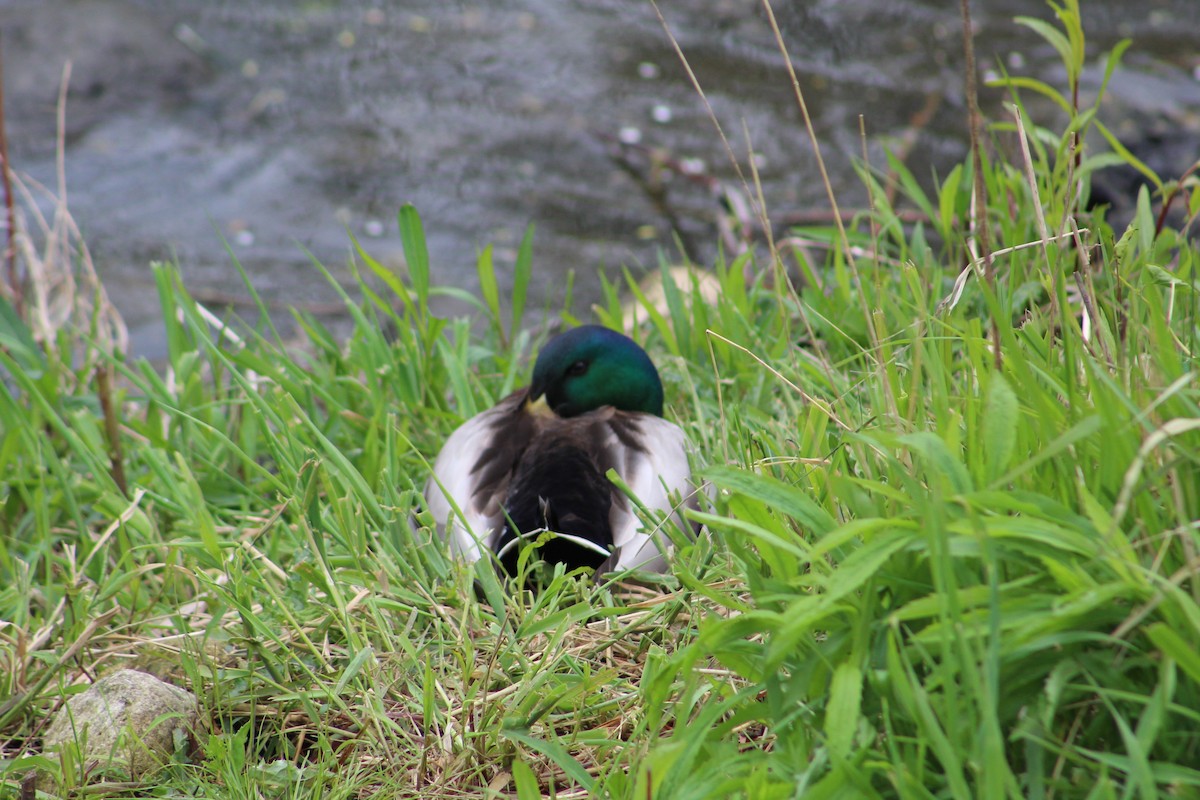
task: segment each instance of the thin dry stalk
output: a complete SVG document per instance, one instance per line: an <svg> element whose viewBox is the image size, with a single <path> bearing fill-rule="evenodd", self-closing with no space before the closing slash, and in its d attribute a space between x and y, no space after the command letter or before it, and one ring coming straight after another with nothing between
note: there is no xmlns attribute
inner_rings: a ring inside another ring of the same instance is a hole
<svg viewBox="0 0 1200 800"><path fill-rule="evenodd" d="M776 274L774 280L782 285L786 285L791 296L798 299L796 291L789 278L781 260L774 237L773 231L769 225L764 231L769 251L772 255L772 262ZM748 127L743 119L743 133L747 150L747 159L754 185L758 208L766 208L765 198Z"/></svg>
<svg viewBox="0 0 1200 800"><path fill-rule="evenodd" d="M787 69L797 104L800 110L833 215L841 246L848 266L856 284L862 287L862 282L837 201L820 148L819 141L793 64L769 0L761 0L773 33ZM895 417L899 411L893 385L884 375L885 367L880 357L882 340L877 326L874 310L865 303L861 305L870 344L869 353L876 369L884 379L881 383L889 410Z"/></svg>
<svg viewBox="0 0 1200 800"><path fill-rule="evenodd" d="M119 410L114 402L113 392L109 365L105 363L97 366L95 373L98 395L104 420L105 434L108 441L111 477L123 495L128 496L128 487L125 474L120 435Z"/></svg>
<svg viewBox="0 0 1200 800"><path fill-rule="evenodd" d="M820 408L835 425L848 432L854 430L841 420L828 403L808 393L784 376L776 369L748 348L729 339L714 330L707 329L706 334L711 338L716 339L747 354L770 372L807 402Z"/></svg>
<svg viewBox="0 0 1200 800"><path fill-rule="evenodd" d="M763 5L778 47L783 58L796 100L805 124L805 128L814 152L814 156L829 202L843 252L856 283L861 285L861 279L858 273L856 260L850 246L842 216L821 151L819 141L793 64L769 0L763 0ZM873 352L877 351L880 343L879 338L870 309L864 306L863 311L866 325Z"/></svg>
<svg viewBox="0 0 1200 800"><path fill-rule="evenodd" d="M751 193L750 186L730 143L704 91L694 73L688 60L655 1L651 0L651 4L689 79L704 104L710 120L713 124L745 193L750 200L760 224L768 239L769 251L774 265L781 265L781 257L773 240L771 225L766 213L765 203L755 167L751 148L750 164L757 192ZM848 251L848 240L828 175L820 155L818 142L791 62L768 3L767 9L794 88L798 96L826 189L832 204L834 218L841 235L842 247L847 250L847 259L858 282L858 276L853 256ZM810 341L816 341L817 337L806 314L801 311L799 315ZM878 350L878 338L875 334L871 315L868 309L864 311L874 350ZM803 305L791 282L787 281L785 285L798 309L803 309ZM820 364L832 383L834 379L833 368L825 359L820 359Z"/></svg>
<svg viewBox="0 0 1200 800"><path fill-rule="evenodd" d="M1042 250L1046 268L1052 277L1051 317L1055 316L1060 289L1059 271L1055 269L1050 257L1048 245L1048 229L1045 219L1027 135L1020 109L1014 105L1010 109L1016 124L1026 179L1033 204L1035 220L1042 243Z"/></svg>
<svg viewBox="0 0 1200 800"><path fill-rule="evenodd" d="M7 286L18 317L24 318L24 295L22 283L17 274L16 261L16 250L14 242L15 230L15 215L9 161L5 112L3 58L0 53L0 179L3 185L4 201L6 220L6 235L4 257L7 275Z"/></svg>
<svg viewBox="0 0 1200 800"><path fill-rule="evenodd" d="M887 369L882 359L876 358L875 367L880 379L879 385L883 387L885 400L888 406L888 411L892 419L901 419L896 395L886 373ZM874 253L880 254L879 229L873 192L868 191L868 198L872 248ZM869 171L870 163L867 141L865 117L859 114L859 131L864 165ZM876 296L882 296L882 279L879 268L874 270ZM894 175L889 175L888 182L889 189L896 184ZM887 197L888 205L894 205L894 196L890 193ZM917 320L917 327L919 332L924 324L923 320ZM880 262L877 255L877 267ZM878 342L874 345L878 350Z"/></svg>
<svg viewBox="0 0 1200 800"><path fill-rule="evenodd" d="M871 232L871 239L873 251L879 254L879 230L874 193L868 191L867 198L869 212L868 216ZM865 116L859 113L859 132L863 163L866 169L870 170L870 161ZM889 205L894 205L894 197L890 187L896 182L890 175L885 192Z"/></svg>
<svg viewBox="0 0 1200 800"><path fill-rule="evenodd" d="M995 283L989 237L989 227L986 184L984 180L981 149L982 119L978 102L975 58L969 0L960 0L963 29L966 93L974 182L972 205L972 228L980 251L979 257L984 267L984 274L990 290L995 293ZM1002 366L1002 355L999 322L993 314L991 327L995 368L999 370Z"/></svg>
<svg viewBox="0 0 1200 800"><path fill-rule="evenodd" d="M1198 159L1172 185L1166 195L1156 221L1155 230L1155 237L1161 234L1165 226L1168 214L1175 200L1183 194L1188 184L1188 180L1200 170L1200 159ZM1193 215L1184 228L1190 225L1197 218Z"/></svg>
<svg viewBox="0 0 1200 800"><path fill-rule="evenodd" d="M819 142L797 75L774 14L770 0L763 0L762 4L784 61L798 106L801 112L814 154L818 169L834 216L834 220L843 246L848 250L849 243L835 194L821 152ZM857 272L853 256L847 252L847 261L853 271ZM868 328L872 322L868 317Z"/></svg>
<svg viewBox="0 0 1200 800"><path fill-rule="evenodd" d="M28 323L33 337L52 350L57 346L59 330L69 326L78 333L70 338L77 342L89 333L103 353L127 350L128 332L120 315L110 301L97 273L91 255L68 208L65 172L65 104L71 69L69 62L64 69L59 91L56 154L56 190L52 191L26 176L9 173L21 202L16 212L14 243L20 261L27 265L28 283ZM49 219L40 211L39 198L54 208Z"/></svg>
<svg viewBox="0 0 1200 800"><path fill-rule="evenodd" d="M952 310L959 301L969 277L983 265L983 259L972 253L974 259L966 265L957 277L952 292L941 300L935 310L935 314L939 314L946 310ZM993 261L997 258L1015 252L1033 247L1045 245L1040 239L1000 249L992 253ZM1084 228L1068 232L1058 236L1051 237L1050 242L1058 241L1072 237L1077 234L1088 233L1091 229Z"/></svg>
<svg viewBox="0 0 1200 800"><path fill-rule="evenodd" d="M1074 224L1074 216L1082 188L1082 181L1077 181L1076 166L1076 156L1079 150L1075 132L1070 132L1068 140L1067 174L1065 182L1066 188L1066 194L1063 207L1063 215L1059 229L1059 233L1065 232L1070 225Z"/></svg>
<svg viewBox="0 0 1200 800"><path fill-rule="evenodd" d="M714 110L673 33L655 0L651 0L651 4L691 83L704 104L709 118L713 123L731 164L747 195L750 195L749 184L742 170L731 144L718 120ZM765 207L756 204L754 210L764 231L769 231L771 226L767 217Z"/></svg>
<svg viewBox="0 0 1200 800"><path fill-rule="evenodd" d="M1088 254L1088 249L1084 244L1081 230L1077 227L1074 217L1068 214L1066 218L1073 239L1080 264L1079 268L1075 272L1075 279L1084 305L1085 313L1093 326L1098 326L1100 321L1097 303L1095 299L1097 295L1091 276L1090 260ZM1097 338L1110 369L1115 369L1115 361L1106 339L1102 332L1098 331Z"/></svg>

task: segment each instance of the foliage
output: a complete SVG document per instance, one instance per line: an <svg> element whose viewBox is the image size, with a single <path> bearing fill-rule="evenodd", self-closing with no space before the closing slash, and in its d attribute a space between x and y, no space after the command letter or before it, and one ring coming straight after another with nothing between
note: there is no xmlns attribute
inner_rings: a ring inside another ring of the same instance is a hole
<svg viewBox="0 0 1200 800"><path fill-rule="evenodd" d="M359 298L344 296L354 329L344 343L311 316L295 314L302 347L283 341L261 302L257 324L220 322L191 298L173 266L155 266L168 348L165 367L128 359L82 329L83 357L36 336L0 301L0 795L13 793L24 771L37 766L78 787L89 765L36 755L39 735L56 704L98 671L132 663L192 688L215 724L189 762L171 764L144 794L213 797L611 796L616 797L1200 797L1200 393L1196 382L1198 248L1178 231L1158 228L1144 192L1137 217L1119 237L1098 211L1079 207L1091 171L1127 154L1094 155L1084 137L1099 121L1043 84L1007 78L1011 91L1053 92L1070 118L1062 132L1031 130L1029 156L984 161L996 242L1039 246L997 252L995 286L968 279L969 166L946 175L932 198L893 160L910 203L928 211L929 225L905 226L875 173L862 172L874 198L871 234L856 234L872 258L796 259L797 291L781 269L755 271L751 255L714 267L723 295L708 305L664 279L666 303L639 332L665 377L669 415L687 429L716 501L699 515L709 533L678 552L672 574L648 585L599 583L560 574L540 594L503 595L485 564L466 569L447 558L418 501L431 459L452 427L525 382L539 334L521 327L533 256L528 235L509 281L485 250L479 258L481 299L434 285L416 210L400 211L407 280L357 248ZM1065 29L1031 26L1062 52L1073 88L1083 61L1076 3L1058 9ZM445 293L474 303L474 319L441 319L430 300ZM615 284L595 314L620 327L623 307ZM995 129L998 144L1020 144L1024 121ZM1001 327L1000 367L984 329L994 317Z"/></svg>

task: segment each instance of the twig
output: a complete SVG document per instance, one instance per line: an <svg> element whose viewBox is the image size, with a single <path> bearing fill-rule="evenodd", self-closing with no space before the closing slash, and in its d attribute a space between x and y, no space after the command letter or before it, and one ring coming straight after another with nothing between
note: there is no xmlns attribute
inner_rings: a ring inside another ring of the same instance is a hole
<svg viewBox="0 0 1200 800"><path fill-rule="evenodd" d="M842 221L838 203L826 167L812 120L793 63L785 45L782 35L769 0L763 0L762 5L784 62L798 107L801 113L814 155L834 218L840 241L845 249L849 250L849 241ZM846 256L848 264L853 271L857 272L854 256L847 252ZM868 328L874 335L874 325L869 313L866 318Z"/></svg>
<svg viewBox="0 0 1200 800"><path fill-rule="evenodd" d="M667 23L655 0L651 0L651 5L658 19L674 49L693 87L704 104L709 118L713 123L731 164L739 180L749 196L749 184L731 145L721 125L711 104L682 49ZM767 221L765 208L756 207L755 211L759 218L764 230L769 230L769 222Z"/></svg>
<svg viewBox="0 0 1200 800"><path fill-rule="evenodd" d="M663 169L670 169L674 172L678 172L674 164L668 164L660 157L660 152L653 149L646 149L650 159L650 165L645 175L633 161L625 157L622 150L615 151L614 161L639 187L658 213L664 218L678 239L685 258L694 264L697 260L698 250L690 235L684 228L678 214L668 198L669 188L663 177Z"/></svg>
<svg viewBox="0 0 1200 800"><path fill-rule="evenodd" d="M848 432L852 433L853 429L838 417L829 403L810 394L790 380L769 363L748 348L731 340L711 329L706 329L706 335L739 350L752 358L795 392L808 403L821 409L834 424Z"/></svg>
<svg viewBox="0 0 1200 800"><path fill-rule="evenodd" d="M977 92L976 68L969 0L959 0L963 24L963 40L965 60L966 93L969 112L968 117L974 179L973 203L975 224L974 231L981 253L979 258L984 266L984 275L990 290L995 293L995 283L990 245L986 184L984 180L981 151L981 114L979 109ZM992 326L993 349L996 369L1001 369L1002 361L999 321L993 313Z"/></svg>
<svg viewBox="0 0 1200 800"><path fill-rule="evenodd" d="M1159 214L1156 221L1155 232L1156 237L1161 234L1164 227L1168 213L1175 200L1181 193L1187 179L1193 174L1200 170L1200 160L1197 160L1194 164L1185 171L1175 183L1173 187L1169 190L1164 200Z"/></svg>
<svg viewBox="0 0 1200 800"><path fill-rule="evenodd" d="M0 706L0 729L2 729L26 709L28 705L36 699L50 682L66 664L70 663L91 641L92 637L120 611L120 607L114 607L100 614L89 622L84 629L72 643L42 675L35 684L24 692L13 697Z"/></svg>
<svg viewBox="0 0 1200 800"><path fill-rule="evenodd" d="M761 204L761 184L757 195L751 194L750 185L712 106L689 62L655 0L650 0L651 5L695 89L700 97L723 145L732 166L742 186L746 200L751 204L767 239L770 256L776 265L781 261L765 206ZM803 99L803 94L768 0L762 1L770 19L777 43L782 54L808 130L834 214L842 245L849 245L829 178L824 166L814 128ZM817 338L807 314L800 310L799 316L811 341ZM864 309L864 316L874 344L878 344L874 331L872 315ZM785 285L798 309L804 308L790 280ZM847 252L846 259L857 281L858 276L853 255ZM833 377L832 368L823 358L820 364L832 381ZM737 195L729 193L730 198Z"/></svg>
<svg viewBox="0 0 1200 800"><path fill-rule="evenodd" d="M97 392L99 397L108 443L112 478L123 495L128 496L128 489L123 466L123 457L119 433L119 421L113 401L109 368L107 364L99 364L96 369Z"/></svg>
<svg viewBox="0 0 1200 800"><path fill-rule="evenodd" d="M939 314L944 310L948 308L952 309L959 302L968 278L981 266L983 260L978 258L969 262L959 274L952 289L951 293L941 300L935 310L935 314ZM1028 242L1000 249L991 254L995 258L1032 247L1044 246L1045 242L1035 240ZM1074 236L1078 233L1088 233L1091 229L1084 228L1050 238L1047 242L1053 242L1063 240Z"/></svg>
<svg viewBox="0 0 1200 800"><path fill-rule="evenodd" d="M1027 135L1019 106L1013 104L1010 109L1015 121L1018 141L1022 155L1026 179L1034 209L1034 218L1042 243L1042 252L1046 267L1052 279L1051 316L1057 316L1058 299L1061 289L1059 271L1051 261L1048 244L1049 240L1048 228L1045 219Z"/></svg>
<svg viewBox="0 0 1200 800"><path fill-rule="evenodd" d="M1096 336L1110 369L1114 369L1116 365L1114 358L1101 329L1095 289L1091 276L1091 262L1080 230L1075 223L1074 217L1068 214L1067 220L1077 253L1079 264L1074 273L1085 311L1096 331Z"/></svg>

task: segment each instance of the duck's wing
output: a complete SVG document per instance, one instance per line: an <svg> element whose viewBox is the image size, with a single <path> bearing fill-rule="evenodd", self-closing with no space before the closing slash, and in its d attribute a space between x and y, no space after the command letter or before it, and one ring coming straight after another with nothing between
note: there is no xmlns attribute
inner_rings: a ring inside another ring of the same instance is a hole
<svg viewBox="0 0 1200 800"><path fill-rule="evenodd" d="M609 433L606 448L611 465L636 497L650 510L678 511L677 521L684 530L690 529L682 514L683 507L694 505L693 491L686 438L681 428L666 420L647 414L613 411L607 425ZM665 534L646 531L628 499L617 493L610 514L614 551L609 560L601 565L600 571L617 571L634 567L663 572L668 568L664 552L669 541Z"/></svg>
<svg viewBox="0 0 1200 800"><path fill-rule="evenodd" d="M527 392L519 389L495 406L469 419L450 435L436 459L425 492L426 503L438 526L438 531L449 542L452 551L468 561L476 561L494 532L504 524L502 504L515 468L533 436L534 418L521 411Z"/></svg>

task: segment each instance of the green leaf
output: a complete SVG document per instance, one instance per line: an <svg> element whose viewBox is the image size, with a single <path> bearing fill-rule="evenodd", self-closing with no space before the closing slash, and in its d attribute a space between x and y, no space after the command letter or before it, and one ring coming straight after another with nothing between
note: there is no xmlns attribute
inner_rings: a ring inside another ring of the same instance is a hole
<svg viewBox="0 0 1200 800"><path fill-rule="evenodd" d="M918 538L915 531L900 529L898 525L896 531L890 535L880 534L853 551L825 580L827 593L821 597L825 603L832 603L857 590L875 575L895 554Z"/></svg>
<svg viewBox="0 0 1200 800"><path fill-rule="evenodd" d="M1017 430L1019 411L1016 395L1003 377L997 374L992 376L984 406L983 419L984 452L987 458L987 481L989 485L1007 470L1016 446Z"/></svg>
<svg viewBox="0 0 1200 800"><path fill-rule="evenodd" d="M1138 788L1142 800L1157 800L1159 796L1147 753L1123 714L1118 711L1107 699L1105 703L1120 733L1126 754L1123 759L1125 768L1133 782Z"/></svg>
<svg viewBox="0 0 1200 800"><path fill-rule="evenodd" d="M946 177L938 194L939 214L938 221L939 233L948 240L952 238L959 197L959 190L963 175L963 167L960 163L954 167Z"/></svg>
<svg viewBox="0 0 1200 800"><path fill-rule="evenodd" d="M1123 266L1127 264L1132 250L1138 239L1139 230L1136 222L1132 222L1122 234L1114 246L1114 255L1119 266Z"/></svg>
<svg viewBox="0 0 1200 800"><path fill-rule="evenodd" d="M504 332L500 314L499 293L493 259L493 247L489 244L483 249L477 260L477 273L483 302L492 321L500 335L504 336Z"/></svg>
<svg viewBox="0 0 1200 800"><path fill-rule="evenodd" d="M1173 274L1153 264L1147 264L1148 274L1155 283L1161 286L1167 286L1172 287L1178 290L1190 291L1192 287L1191 283L1182 280L1178 278Z"/></svg>
<svg viewBox="0 0 1200 800"><path fill-rule="evenodd" d="M410 278L422 312L427 310L430 282L430 266L427 246L420 217L415 207L406 203L400 210L398 218L402 246Z"/></svg>
<svg viewBox="0 0 1200 800"><path fill-rule="evenodd" d="M579 761L573 757L559 741L547 741L532 736L528 731L515 729L506 729L502 732L504 736L544 755L576 781L584 790L591 794L595 787L595 781Z"/></svg>
<svg viewBox="0 0 1200 800"><path fill-rule="evenodd" d="M844 760L849 758L859 720L861 706L863 682L862 670L856 665L846 662L837 666L832 679L825 719L825 729L831 753L834 757Z"/></svg>
<svg viewBox="0 0 1200 800"><path fill-rule="evenodd" d="M1099 89L1093 102L1098 107L1102 102L1112 75L1122 58L1127 49L1132 45L1132 39L1123 39L1117 43L1109 53L1105 63L1105 68L1103 78Z"/></svg>
<svg viewBox="0 0 1200 800"><path fill-rule="evenodd" d="M971 491L972 487L971 479L963 463L951 453L945 442L935 434L928 432L920 432L900 437L900 441L922 456L930 470L945 477L948 481L951 489L956 494L964 494Z"/></svg>
<svg viewBox="0 0 1200 800"><path fill-rule="evenodd" d="M1120 141L1107 127L1097 120L1095 124L1097 129L1116 153L1121 157L1124 162L1135 169L1149 180L1156 190L1161 190L1163 183L1162 179L1149 167L1139 159L1126 147Z"/></svg>
<svg viewBox="0 0 1200 800"><path fill-rule="evenodd" d="M437 722L436 681L433 671L431 662L427 660L424 665L422 685L422 716L423 732L426 739L434 734Z"/></svg>
<svg viewBox="0 0 1200 800"><path fill-rule="evenodd" d="M1002 86L1020 89L1028 89L1049 99L1067 114L1072 114L1073 110L1070 102L1058 91L1045 82L1036 79L1025 77L1014 77L1010 76L987 82L989 86Z"/></svg>
<svg viewBox="0 0 1200 800"><path fill-rule="evenodd" d="M1039 35L1055 48L1064 64L1068 67L1076 61L1071 44L1067 36L1061 32L1051 24L1039 19L1025 16L1019 16L1014 19L1017 23L1029 28Z"/></svg>
<svg viewBox="0 0 1200 800"><path fill-rule="evenodd" d="M521 758L514 758L512 765L512 774L517 793L518 800L538 800L542 797L537 779L531 768Z"/></svg>
<svg viewBox="0 0 1200 800"><path fill-rule="evenodd" d="M357 241L353 240L354 246L358 255L375 275L381 279L396 296L404 307L411 313L415 311L410 292L393 270L381 263L364 250ZM390 304L379 303L384 307L390 310Z"/></svg>
<svg viewBox="0 0 1200 800"><path fill-rule="evenodd" d="M374 658L374 650L369 644L356 652L335 686L333 693L339 695L344 694L348 685L358 674L366 663Z"/></svg>
<svg viewBox="0 0 1200 800"><path fill-rule="evenodd" d="M790 539L786 539L775 531L736 518L702 513L703 512L691 512L688 517L715 530L737 531L762 540L771 546L790 554L801 562L807 561L809 557L808 551Z"/></svg>
<svg viewBox="0 0 1200 800"><path fill-rule="evenodd" d="M889 151L886 155L889 167L903 188L906 196L915 203L929 219L936 219L934 208L920 184L906 164L898 157Z"/></svg>
<svg viewBox="0 0 1200 800"><path fill-rule="evenodd" d="M8 299L0 296L0 348L7 349L16 362L28 370L32 369L43 370L46 366L45 356L42 350L37 344L27 324L20 317Z"/></svg>
<svg viewBox="0 0 1200 800"><path fill-rule="evenodd" d="M760 475L729 467L713 467L703 472L704 476L720 487L757 499L774 508L777 512L790 516L806 528L817 534L827 533L837 524L833 517L802 490L772 477Z"/></svg>
<svg viewBox="0 0 1200 800"><path fill-rule="evenodd" d="M1191 643L1165 623L1160 622L1150 626L1146 632L1150 639L1163 653L1177 662L1193 681L1200 685L1200 655Z"/></svg>
<svg viewBox="0 0 1200 800"><path fill-rule="evenodd" d="M1102 419L1097 413L1083 419L1052 441L1040 452L1033 457L1024 462L1020 463L994 482L993 486L1005 484L1014 481L1020 476L1039 465L1056 457L1062 452L1076 443L1094 434L1102 428Z"/></svg>

